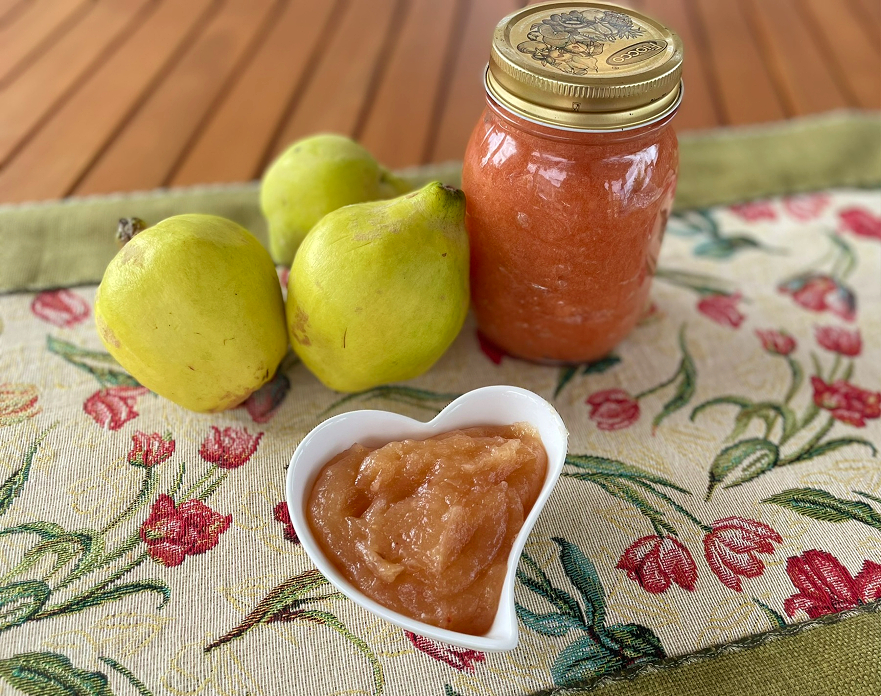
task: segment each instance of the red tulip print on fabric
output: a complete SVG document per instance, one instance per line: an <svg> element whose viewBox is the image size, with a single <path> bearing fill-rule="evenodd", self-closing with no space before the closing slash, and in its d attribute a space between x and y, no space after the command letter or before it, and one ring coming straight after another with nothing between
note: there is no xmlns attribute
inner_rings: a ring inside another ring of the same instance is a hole
<svg viewBox="0 0 881 696"><path fill-rule="evenodd" d="M678 340L681 358L671 377L633 394L629 391L618 388L606 389L590 394L585 402L590 408L588 416L596 424L599 430L612 431L628 428L639 420L642 414L641 400L664 390L672 390L673 395L655 415L651 422L653 434L664 420L687 405L694 391L696 372L694 361L687 346L685 324L680 327ZM582 366L566 366L561 369L554 398L558 396L561 390L579 371L583 375L602 373L622 361L617 355L610 354L605 357Z"/></svg>
<svg viewBox="0 0 881 696"><path fill-rule="evenodd" d="M99 426L115 431L140 414L136 409L137 399L150 391L144 387L120 386L115 386L97 391L84 402L83 409Z"/></svg>
<svg viewBox="0 0 881 696"><path fill-rule="evenodd" d="M639 539L625 550L616 567L625 571L630 579L636 582L649 593L659 594L667 591L673 582L688 591L694 591L697 575L696 565L688 549L673 537L647 536Z"/></svg>
<svg viewBox="0 0 881 696"><path fill-rule="evenodd" d="M169 495L161 494L152 506L150 513L140 529L140 537L147 546L147 552L153 560L162 565L170 567L177 566L184 562L185 557L204 553L217 545L221 534L229 528L232 519L231 515L223 516L195 498L177 505Z"/></svg>
<svg viewBox="0 0 881 696"><path fill-rule="evenodd" d="M478 331L477 336L480 349L494 364L499 365L506 354L503 350L490 341L484 335Z"/></svg>
<svg viewBox="0 0 881 696"><path fill-rule="evenodd" d="M288 267L280 266L276 266L276 272L280 283L283 300L287 301L288 285L290 270Z"/></svg>
<svg viewBox="0 0 881 696"><path fill-rule="evenodd" d="M276 269L279 280L282 290L286 292L288 285L290 270L290 268L285 266L278 266Z"/></svg>
<svg viewBox="0 0 881 696"><path fill-rule="evenodd" d="M249 434L246 429L228 427L221 429L215 426L211 426L211 432L202 443L200 449L200 455L203 460L216 465L222 469L235 469L246 463L254 454L264 433L261 432L255 435Z"/></svg>
<svg viewBox="0 0 881 696"><path fill-rule="evenodd" d="M881 240L881 217L877 216L862 208L849 208L840 212L839 216L842 228L847 231L859 236L868 238Z"/></svg>
<svg viewBox="0 0 881 696"><path fill-rule="evenodd" d="M740 292L731 295L715 294L708 295L699 300L697 307L698 311L720 325L738 328L746 317L739 311L737 304L743 298Z"/></svg>
<svg viewBox="0 0 881 696"><path fill-rule="evenodd" d="M4 383L0 385L0 427L12 425L28 420L38 414L41 409L38 403L38 393L35 385L27 384Z"/></svg>
<svg viewBox="0 0 881 696"><path fill-rule="evenodd" d="M132 448L129 452L127 458L131 465L145 468L149 468L162 463L170 458L175 450L175 442L170 435L163 435L159 433L145 433L137 430L132 437Z"/></svg>
<svg viewBox="0 0 881 696"><path fill-rule="evenodd" d="M705 557L711 569L725 586L738 592L742 591L741 577L754 578L761 576L764 571L764 564L757 554L771 554L774 550L774 544L782 544L782 539L776 531L767 525L750 519L732 516L712 522L712 530L704 538Z"/></svg>
<svg viewBox="0 0 881 696"><path fill-rule="evenodd" d="M806 309L816 312L830 312L847 321L854 321L856 316L856 299L852 291L842 283L827 275L812 273L808 273L781 283L778 287L779 292L790 295L795 302Z"/></svg>
<svg viewBox="0 0 881 696"><path fill-rule="evenodd" d="M650 303L643 312L637 322L637 326L645 326L660 320L664 318L665 314L654 301Z"/></svg>
<svg viewBox="0 0 881 696"><path fill-rule="evenodd" d="M765 351L776 355L787 356L793 352L796 348L797 344L794 338L785 331L770 330L756 330L756 334L760 340Z"/></svg>
<svg viewBox="0 0 881 696"><path fill-rule="evenodd" d="M771 203L764 201L755 201L730 206L729 210L747 222L758 222L764 220L776 220L777 215Z"/></svg>
<svg viewBox="0 0 881 696"><path fill-rule="evenodd" d="M791 196L783 199L783 206L787 213L796 219L804 222L816 218L827 208L831 201L831 196L824 193L814 193L816 194L799 195Z"/></svg>
<svg viewBox="0 0 881 696"><path fill-rule="evenodd" d="M476 671L476 663L483 663L486 658L484 653L476 650L459 648L439 643L410 631L405 631L408 640L420 651L428 655L434 659L445 663L457 670L463 672L472 673Z"/></svg>
<svg viewBox="0 0 881 696"><path fill-rule="evenodd" d="M591 408L589 416L597 424L598 430L611 431L626 428L636 422L640 416L640 409L638 401L625 391L620 389L610 389L597 392L588 397L586 402Z"/></svg>
<svg viewBox="0 0 881 696"><path fill-rule="evenodd" d="M826 551L811 549L798 556L790 557L787 562L786 572L798 592L785 600L783 609L791 617L801 610L813 619L823 615L840 612L881 598L881 564L869 560L865 560L859 573L854 577L838 559Z"/></svg>
<svg viewBox="0 0 881 696"><path fill-rule="evenodd" d="M855 579L858 593L861 600L866 603L881 599L881 563L877 563L869 560L865 560L861 569Z"/></svg>
<svg viewBox="0 0 881 696"><path fill-rule="evenodd" d="M287 376L279 371L272 379L250 395L241 405L249 414L254 422L263 424L270 421L280 406L284 401L290 389L290 381Z"/></svg>
<svg viewBox="0 0 881 696"><path fill-rule="evenodd" d="M828 384L818 376L811 376L811 382L814 390L813 399L817 406L830 412L831 416L837 420L858 427L865 427L867 420L881 418L881 393L862 389L844 380L840 379Z"/></svg>
<svg viewBox="0 0 881 696"><path fill-rule="evenodd" d="M298 545L300 541L291 520L289 509L285 501L281 501L274 507L273 516L275 520L283 525L283 533L285 540Z"/></svg>
<svg viewBox="0 0 881 696"><path fill-rule="evenodd" d="M819 345L827 350L849 357L853 357L857 356L861 353L862 347L861 335L858 329L850 330L838 327L829 326L815 327L815 337Z"/></svg>
<svg viewBox="0 0 881 696"><path fill-rule="evenodd" d="M49 291L38 294L31 303L31 311L37 317L60 328L70 328L86 320L90 314L89 304L81 297L72 291L65 289Z"/></svg>

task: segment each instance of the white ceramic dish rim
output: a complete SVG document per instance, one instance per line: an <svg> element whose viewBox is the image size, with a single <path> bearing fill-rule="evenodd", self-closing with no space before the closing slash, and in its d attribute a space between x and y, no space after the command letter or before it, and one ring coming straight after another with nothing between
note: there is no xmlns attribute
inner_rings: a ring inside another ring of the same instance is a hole
<svg viewBox="0 0 881 696"><path fill-rule="evenodd" d="M304 549L317 568L340 592L365 609L400 627L426 637L456 646L488 652L508 651L516 647L519 635L514 599L516 570L524 545L561 473L567 451L568 433L562 419L552 405L536 394L520 387L502 385L479 388L464 394L452 402L430 421L423 422L391 412L376 410L360 410L334 416L314 428L296 448L287 471L286 494L291 520ZM305 518L305 500L320 470L331 457L358 441L370 447L405 438L424 438L454 429L479 425L508 425L517 421L528 421L537 427L548 455L548 470L540 494L513 543L496 616L491 628L485 635L477 636L439 628L411 618L385 607L363 594L340 573L325 556L314 537ZM497 407L481 414L472 413L473 408L493 404ZM521 414L512 420L509 416L513 410ZM358 420L363 432L358 432Z"/></svg>

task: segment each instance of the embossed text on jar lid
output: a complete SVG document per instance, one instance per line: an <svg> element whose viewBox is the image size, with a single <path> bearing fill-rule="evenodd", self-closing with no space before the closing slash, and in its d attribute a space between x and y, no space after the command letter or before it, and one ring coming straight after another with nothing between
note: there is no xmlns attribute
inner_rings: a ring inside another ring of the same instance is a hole
<svg viewBox="0 0 881 696"><path fill-rule="evenodd" d="M630 9L607 3L556 0L527 7L504 18L495 29L486 81L488 91L495 100L513 112L532 120L558 127L591 130L621 130L652 122L675 110L681 96L682 44L679 36L656 20Z"/></svg>

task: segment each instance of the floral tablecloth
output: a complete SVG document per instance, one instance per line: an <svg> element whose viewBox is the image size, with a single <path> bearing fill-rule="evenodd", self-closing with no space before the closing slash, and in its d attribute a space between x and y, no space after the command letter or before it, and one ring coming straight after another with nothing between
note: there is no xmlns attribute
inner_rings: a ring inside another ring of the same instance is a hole
<svg viewBox="0 0 881 696"><path fill-rule="evenodd" d="M0 693L75 694L273 695L277 694L500 695L595 683L688 653L845 611L878 611L881 594L881 301L881 198L876 191L838 190L675 214L670 220L650 306L635 332L606 359L569 369L538 366L511 359L480 339L470 321L443 360L422 378L345 397L325 389L290 355L274 379L238 409L215 415L192 414L145 390L104 353L92 322L93 285L0 297ZM521 644L510 653L488 654L443 645L385 623L338 595L314 568L299 544L283 502L285 467L299 439L329 415L356 408L382 408L427 420L458 394L483 385L508 383L530 388L554 403L572 433L565 471L525 548L516 587Z"/></svg>

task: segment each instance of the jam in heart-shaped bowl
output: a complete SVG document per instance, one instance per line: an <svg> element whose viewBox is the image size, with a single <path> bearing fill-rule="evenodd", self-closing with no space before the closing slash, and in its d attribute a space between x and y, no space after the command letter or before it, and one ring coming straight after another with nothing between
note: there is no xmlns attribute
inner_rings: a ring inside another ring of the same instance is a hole
<svg viewBox="0 0 881 696"><path fill-rule="evenodd" d="M407 630L432 639L461 647L484 651L507 651L517 646L518 630L514 599L514 587L517 565L526 540L562 471L567 450L568 433L560 416L548 402L528 390L511 386L490 386L471 391L453 401L429 422L422 422L394 413L376 410L353 411L330 418L311 431L296 448L287 471L286 496L292 522L303 547L320 572L342 593L365 609ZM310 494L321 470L333 457L358 443L366 447L377 447L400 440L422 440L451 431L478 426L507 426L526 421L537 430L548 457L545 478L536 500L513 541L506 565L506 573L496 614L489 631L482 635L473 635L430 625L383 606L360 591L338 570L317 541L307 520L307 507Z"/></svg>

